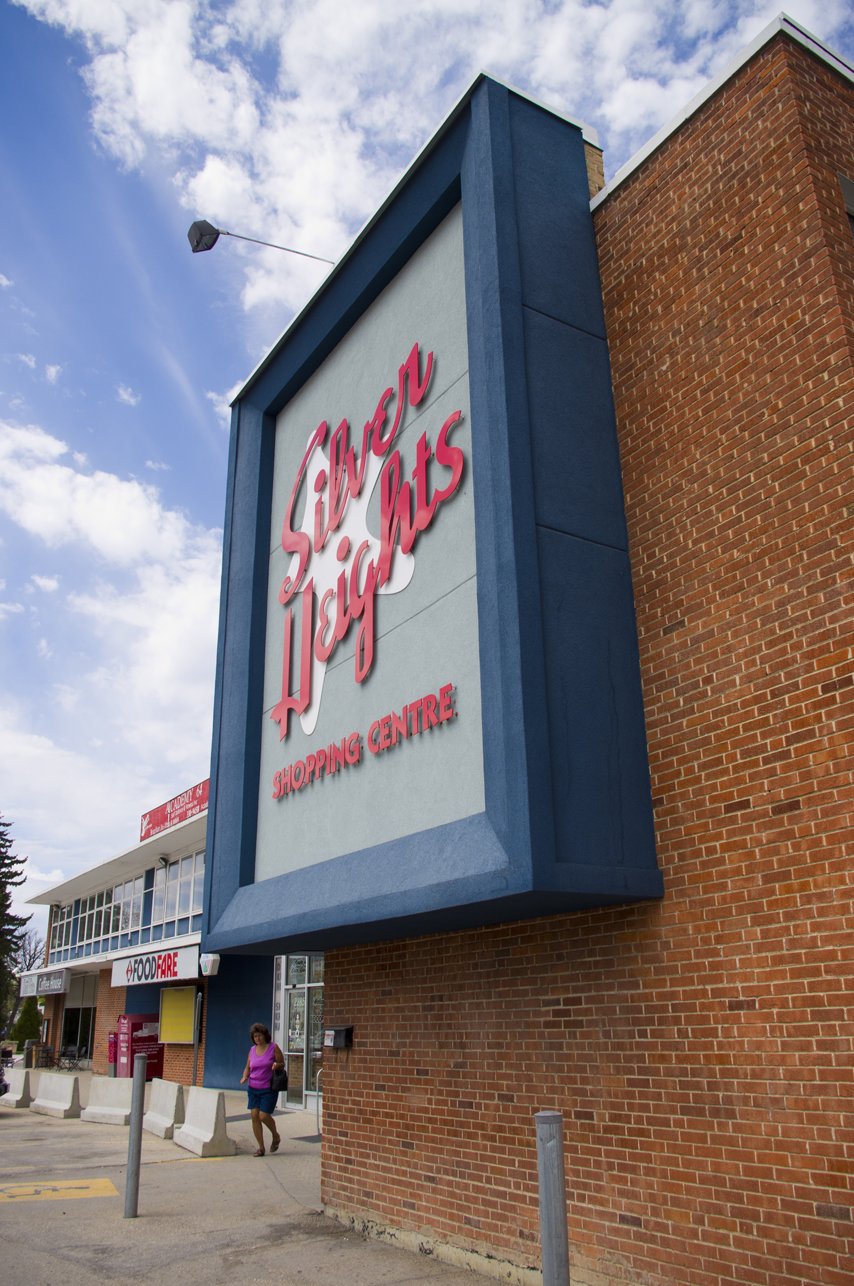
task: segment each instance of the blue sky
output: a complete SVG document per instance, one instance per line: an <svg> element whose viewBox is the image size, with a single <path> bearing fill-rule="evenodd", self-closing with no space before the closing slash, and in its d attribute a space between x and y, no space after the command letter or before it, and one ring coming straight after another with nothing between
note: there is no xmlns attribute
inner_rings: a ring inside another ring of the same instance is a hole
<svg viewBox="0 0 854 1286"><path fill-rule="evenodd" d="M495 6L458 0L412 0L405 8L386 0L236 0L212 5L192 0L0 0L0 42L5 54L0 89L0 550L0 812L13 822L18 851L31 857L26 897L136 842L140 814L207 776L227 447L227 400L324 277L323 264L224 240L209 255L191 255L185 233L194 217L336 259L481 67L597 127L611 174L777 13L775 4L525 0ZM854 56L851 4L808 0L787 11L851 60Z"/></svg>

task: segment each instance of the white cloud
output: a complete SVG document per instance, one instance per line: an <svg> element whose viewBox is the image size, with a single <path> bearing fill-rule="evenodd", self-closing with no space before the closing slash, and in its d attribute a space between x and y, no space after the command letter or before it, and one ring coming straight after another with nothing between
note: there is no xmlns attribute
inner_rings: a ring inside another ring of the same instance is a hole
<svg viewBox="0 0 854 1286"><path fill-rule="evenodd" d="M51 384L56 384L58 377L62 370L62 365L46 365L45 370L47 381Z"/></svg>
<svg viewBox="0 0 854 1286"><path fill-rule="evenodd" d="M83 38L89 55L84 74L92 100L93 126L104 147L128 167L155 156L171 168L177 197L188 211L243 233L335 259L481 66L601 129L611 172L777 13L780 0L608 0L522 0L488 7L482 0L413 0L405 6L385 0L226 0L214 7L204 0L17 0L36 16ZM296 309L323 279L325 265L234 242L221 249L243 267L243 305ZM789 0L791 15L827 38L851 27L848 0Z"/></svg>
<svg viewBox="0 0 854 1286"><path fill-rule="evenodd" d="M0 274L0 288L5 289L9 288L15 283L11 280L1 273Z"/></svg>
<svg viewBox="0 0 854 1286"><path fill-rule="evenodd" d="M148 468L154 471L171 471L171 466L162 462L154 462L150 460L146 460L145 465Z"/></svg>
<svg viewBox="0 0 854 1286"><path fill-rule="evenodd" d="M231 422L231 402L243 386L244 381L241 380L234 384L227 392L221 393L209 391L204 395L212 404L215 412L223 428L229 430Z"/></svg>
<svg viewBox="0 0 854 1286"><path fill-rule="evenodd" d="M31 861L28 861L26 872L28 880L32 880L36 883L43 883L49 887L63 881L65 877L61 869L57 868L49 872L43 872L36 867Z"/></svg>
<svg viewBox="0 0 854 1286"><path fill-rule="evenodd" d="M15 614L23 612L25 609L23 605L19 603L0 603L0 621L7 615Z"/></svg>
<svg viewBox="0 0 854 1286"><path fill-rule="evenodd" d="M0 768L4 813L14 820L19 849L30 852L44 871L60 865L70 874L135 841L137 817L153 800L166 799L208 774L221 555L221 532L194 525L182 512L165 507L155 487L98 470L85 474L76 467L67 445L38 427L0 423L0 510L35 547L57 550L67 562L61 580L70 592L51 601L53 638L34 641L34 653L51 660L62 681L49 687L12 681L9 672L0 667ZM31 584L48 593L58 588L60 576L31 576ZM8 604L5 610L24 611L20 604ZM50 792L44 790L45 773L51 777Z"/></svg>
<svg viewBox="0 0 854 1286"><path fill-rule="evenodd" d="M166 559L192 539L192 528L183 514L162 508L155 488L137 481L125 481L112 474L99 471L86 475L59 461L68 453L67 445L36 426L19 426L0 422L0 509L25 530L53 549L68 544L80 544L110 563L129 567L147 559Z"/></svg>
<svg viewBox="0 0 854 1286"><path fill-rule="evenodd" d="M35 368L36 360L35 356L31 354L26 354L19 353L15 354L18 360L19 360L33 370Z"/></svg>
<svg viewBox="0 0 854 1286"><path fill-rule="evenodd" d="M119 384L116 389L117 395L117 400L132 407L136 407L139 403L141 399L141 394L136 393L128 386L123 384Z"/></svg>

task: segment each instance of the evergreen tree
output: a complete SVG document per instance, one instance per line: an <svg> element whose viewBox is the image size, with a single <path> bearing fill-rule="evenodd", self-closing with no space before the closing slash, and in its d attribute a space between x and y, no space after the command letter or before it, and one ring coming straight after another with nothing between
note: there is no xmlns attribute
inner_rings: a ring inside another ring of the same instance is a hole
<svg viewBox="0 0 854 1286"><path fill-rule="evenodd" d="M12 852L11 823L3 820L0 814L0 1008L5 1009L13 984L15 955L19 951L30 916L20 916L13 913L11 907L13 890L25 882L23 870L26 859L19 858ZM4 1027L8 1016L5 1012L0 1015L0 1027Z"/></svg>
<svg viewBox="0 0 854 1286"><path fill-rule="evenodd" d="M41 1033L41 1013L35 996L30 996L25 999L19 1016L10 1034L11 1039L20 1045L28 1039L38 1040Z"/></svg>

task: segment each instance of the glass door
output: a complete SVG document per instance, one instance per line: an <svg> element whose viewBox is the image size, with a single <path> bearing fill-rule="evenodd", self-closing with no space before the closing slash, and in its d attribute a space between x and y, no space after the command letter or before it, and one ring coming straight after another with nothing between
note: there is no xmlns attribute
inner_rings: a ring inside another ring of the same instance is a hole
<svg viewBox="0 0 854 1286"><path fill-rule="evenodd" d="M319 955L292 955L276 958L273 1023L274 1039L279 1043L286 1057L289 1082L287 1094L280 1099L280 1106L301 1107L313 1110L317 1105L317 1098L322 1092L323 1020L323 957Z"/></svg>

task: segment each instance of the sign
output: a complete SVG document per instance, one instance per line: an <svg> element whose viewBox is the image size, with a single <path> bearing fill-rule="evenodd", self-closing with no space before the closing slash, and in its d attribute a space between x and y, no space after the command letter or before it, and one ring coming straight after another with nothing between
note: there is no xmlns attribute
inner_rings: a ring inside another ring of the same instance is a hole
<svg viewBox="0 0 854 1286"><path fill-rule="evenodd" d="M206 952L321 950L661 897L618 440L582 129L483 76L352 245L346 259L264 359L234 402L211 770L218 813L210 834L203 941Z"/></svg>
<svg viewBox="0 0 854 1286"><path fill-rule="evenodd" d="M120 1015L118 1019L118 1038L117 1077L129 1077L133 1075L136 1054L146 1054L146 1081L162 1077L163 1067L164 1046L159 1039L159 1013L140 1015Z"/></svg>
<svg viewBox="0 0 854 1286"><path fill-rule="evenodd" d="M367 748L373 756L456 717L451 695L454 685L449 683L439 688L438 694L431 694L403 706L400 716L394 711L373 722L367 732ZM273 774L273 799L281 798L315 780L319 782L323 769L328 777L348 765L360 763L361 754L361 736L356 732L341 740L340 747L334 743L325 748L321 747L295 763Z"/></svg>
<svg viewBox="0 0 854 1286"><path fill-rule="evenodd" d="M38 975L37 992L38 996L65 993L70 989L70 970L61 970Z"/></svg>
<svg viewBox="0 0 854 1286"><path fill-rule="evenodd" d="M431 427L432 444L424 430L415 444L395 445L406 405L414 409L423 401L431 381L435 353L429 352L423 366L417 341L397 373L397 390L391 385L380 394L373 416L365 423L358 458L349 442L349 421L345 417L331 434L326 419L311 433L288 498L281 535L282 550L292 558L278 592L279 603L285 608L301 589L302 604L298 659L292 655L292 608L285 613L281 695L269 717L280 724L280 740L288 736L290 712L298 714L306 734L315 731L326 668L356 622L354 682L361 684L370 674L374 661L376 637L375 594L394 594L408 587L414 572L413 548L420 533L430 529L439 506L453 497L461 481L465 460L464 452L448 440L463 416L462 409L454 409L437 430ZM366 518L377 482L379 486L379 539L371 534ZM294 513L304 479L307 493L301 527L293 529ZM329 438L328 457L322 448Z"/></svg>
<svg viewBox="0 0 854 1286"><path fill-rule="evenodd" d="M208 806L209 794L209 778L194 787L143 815L141 819L140 842L172 827L206 810Z"/></svg>
<svg viewBox="0 0 854 1286"><path fill-rule="evenodd" d="M21 975L20 980L19 997L26 997L38 995L37 989L38 975L34 973Z"/></svg>
<svg viewBox="0 0 854 1286"><path fill-rule="evenodd" d="M258 882L478 815L484 805L474 488L461 218L454 210L276 417L268 575L255 878Z"/></svg>
<svg viewBox="0 0 854 1286"><path fill-rule="evenodd" d="M112 965L111 986L116 987L141 985L154 982L164 982L176 979L187 979L199 977L199 949L198 945L142 953L115 960Z"/></svg>

